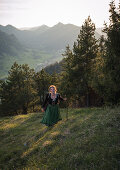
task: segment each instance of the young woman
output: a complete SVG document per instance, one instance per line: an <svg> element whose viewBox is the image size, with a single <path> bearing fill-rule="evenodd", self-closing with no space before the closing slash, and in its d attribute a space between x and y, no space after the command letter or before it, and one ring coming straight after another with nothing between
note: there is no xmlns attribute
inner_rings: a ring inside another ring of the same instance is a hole
<svg viewBox="0 0 120 170"><path fill-rule="evenodd" d="M66 99L66 98L64 99L61 97L59 93L57 93L57 91L56 86L52 85L49 88L49 93L47 93L45 100L42 106L42 112L46 111L45 112L45 113L41 121L41 123L48 125L46 126L51 126L55 124L60 120L62 120L60 113L58 103L59 105L59 101L67 100Z"/></svg>

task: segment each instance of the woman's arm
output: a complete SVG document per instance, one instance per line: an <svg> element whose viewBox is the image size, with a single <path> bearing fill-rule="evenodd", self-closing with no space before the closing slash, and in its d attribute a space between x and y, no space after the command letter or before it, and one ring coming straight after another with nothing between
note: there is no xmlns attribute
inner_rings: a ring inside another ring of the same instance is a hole
<svg viewBox="0 0 120 170"><path fill-rule="evenodd" d="M68 98L63 98L59 93L58 99L62 101L66 101L67 99Z"/></svg>
<svg viewBox="0 0 120 170"><path fill-rule="evenodd" d="M49 94L50 93L46 94L46 97L43 103L42 107L43 109L46 105L48 101L48 98Z"/></svg>

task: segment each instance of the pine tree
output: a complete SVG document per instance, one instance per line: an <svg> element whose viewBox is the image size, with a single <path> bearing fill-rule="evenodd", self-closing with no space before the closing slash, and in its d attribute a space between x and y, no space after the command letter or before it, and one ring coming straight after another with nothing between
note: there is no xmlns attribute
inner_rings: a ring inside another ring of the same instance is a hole
<svg viewBox="0 0 120 170"><path fill-rule="evenodd" d="M36 94L36 92L34 88L34 79L33 81L34 70L29 68L27 64L19 65L15 62L12 66L10 70L9 71L8 77L6 81L2 84L2 91L1 96L2 104L4 111L4 112L13 114L17 114L22 111L23 114L27 114L28 108L30 103L34 98Z"/></svg>
<svg viewBox="0 0 120 170"><path fill-rule="evenodd" d="M72 94L74 94L74 87L72 85L74 84L72 84L73 82L71 74L72 74L72 70L73 58L73 54L72 49L71 51L69 44L67 47L66 45L66 50L63 55L64 57L62 64L62 68L63 72L61 74L60 89L61 93L67 97L70 102L70 98L72 97Z"/></svg>
<svg viewBox="0 0 120 170"><path fill-rule="evenodd" d="M41 71L36 73L34 79L36 83L37 92L40 99L40 104L42 104L45 98L45 95L48 91L48 87L50 86L51 82L50 75L46 72L45 71L43 68Z"/></svg>
<svg viewBox="0 0 120 170"><path fill-rule="evenodd" d="M57 89L60 83L60 77L58 73L54 72L50 75L51 79L51 84L52 84L56 86L57 86Z"/></svg>
<svg viewBox="0 0 120 170"><path fill-rule="evenodd" d="M103 105L104 101L103 100L104 98L105 100L104 95L106 92L105 82L106 80L104 73L105 61L106 49L104 36L102 35L99 40L98 43L98 50L96 58L94 60L92 70L92 84L91 84L93 89L99 97L98 98L98 105Z"/></svg>
<svg viewBox="0 0 120 170"><path fill-rule="evenodd" d="M67 47L65 55L67 56L65 60L66 60L66 65L65 65L68 81L71 82L71 86L74 91L74 96L76 96L76 99L80 101L83 96L86 98L86 106L89 106L89 98L91 79L91 69L93 65L93 61L95 58L97 54L97 42L95 38L95 26L92 22L90 16L85 20L85 21L81 28L80 33L78 36L77 42L74 43L73 49L72 53L69 48L70 47Z"/></svg>
<svg viewBox="0 0 120 170"><path fill-rule="evenodd" d="M116 104L120 102L120 88L119 84L120 80L120 8L117 9L113 0L110 4L110 8L109 13L110 11L110 18L109 16L110 23L108 27L106 23L105 26L104 31L107 35L107 38L105 42L106 48L105 64L105 68L104 71L108 85L108 87L106 93L107 94L106 99L107 101L113 103L111 104Z"/></svg>

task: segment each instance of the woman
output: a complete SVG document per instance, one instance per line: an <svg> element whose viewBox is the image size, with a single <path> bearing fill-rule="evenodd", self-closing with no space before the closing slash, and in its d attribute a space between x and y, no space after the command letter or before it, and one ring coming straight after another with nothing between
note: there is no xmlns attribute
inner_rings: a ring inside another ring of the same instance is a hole
<svg viewBox="0 0 120 170"><path fill-rule="evenodd" d="M46 111L45 112L45 113L41 122L42 123L48 125L46 126L51 126L55 124L60 120L62 120L60 113L58 104L59 100L64 101L62 100L66 100L66 98L64 99L59 95L61 94L56 93L57 91L56 86L52 85L49 88L49 92L46 96L46 98L42 106L42 112Z"/></svg>

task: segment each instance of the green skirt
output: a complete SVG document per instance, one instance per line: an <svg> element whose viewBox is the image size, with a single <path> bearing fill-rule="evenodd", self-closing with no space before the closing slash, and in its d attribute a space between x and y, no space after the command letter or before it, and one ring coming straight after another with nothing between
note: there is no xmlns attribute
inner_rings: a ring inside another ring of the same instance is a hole
<svg viewBox="0 0 120 170"><path fill-rule="evenodd" d="M54 105L52 105L48 104L47 108L43 117L41 121L41 123L48 125L46 126L51 126L55 124L60 120L62 120L60 113L59 107L58 104Z"/></svg>

